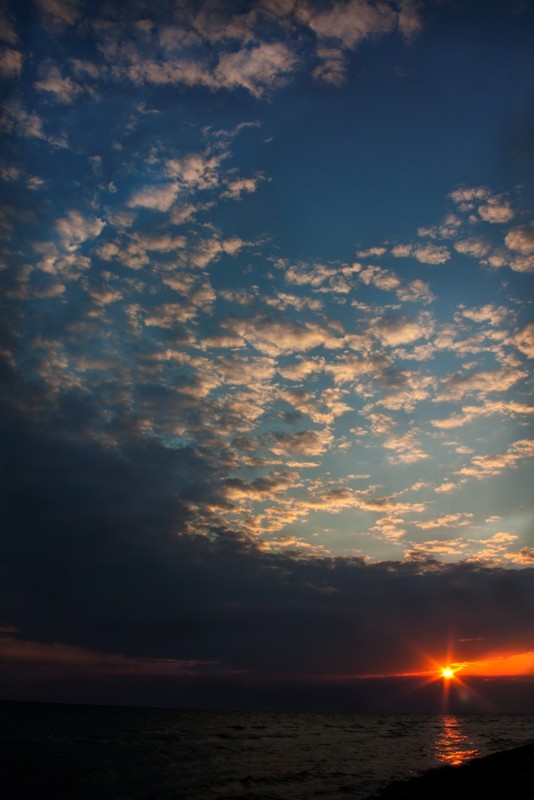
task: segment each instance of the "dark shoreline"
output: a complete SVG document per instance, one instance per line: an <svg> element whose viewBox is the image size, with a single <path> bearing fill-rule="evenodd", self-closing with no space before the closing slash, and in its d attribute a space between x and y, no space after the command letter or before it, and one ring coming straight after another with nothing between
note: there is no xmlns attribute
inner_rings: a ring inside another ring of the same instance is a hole
<svg viewBox="0 0 534 800"><path fill-rule="evenodd" d="M475 798L496 797L508 800L534 800L534 742L508 750L497 752L471 761L461 766L445 766L432 769L422 775L403 781L395 781L379 792L364 799L367 800L471 800Z"/></svg>

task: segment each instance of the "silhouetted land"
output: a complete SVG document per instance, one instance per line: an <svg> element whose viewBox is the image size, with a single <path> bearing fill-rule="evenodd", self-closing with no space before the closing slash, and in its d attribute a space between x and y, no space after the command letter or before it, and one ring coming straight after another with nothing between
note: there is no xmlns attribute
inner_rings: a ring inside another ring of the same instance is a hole
<svg viewBox="0 0 534 800"><path fill-rule="evenodd" d="M472 760L464 765L456 767L448 766L431 770L421 776L404 781L394 782L377 794L366 799L369 800L473 800L477 798L496 797L505 800L534 800L534 743Z"/></svg>

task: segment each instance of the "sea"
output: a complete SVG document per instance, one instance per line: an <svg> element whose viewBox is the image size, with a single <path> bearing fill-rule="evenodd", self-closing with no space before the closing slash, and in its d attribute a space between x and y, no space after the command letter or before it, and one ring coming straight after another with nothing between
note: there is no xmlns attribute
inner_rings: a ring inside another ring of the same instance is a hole
<svg viewBox="0 0 534 800"><path fill-rule="evenodd" d="M31 789L34 796L44 794L59 800L211 800L345 800L352 798L364 799L394 780L412 777L429 769L447 764L458 765L473 758L534 741L534 714L419 715L237 712L0 702L1 727L0 783L11 787L10 797L23 796L23 789Z"/></svg>

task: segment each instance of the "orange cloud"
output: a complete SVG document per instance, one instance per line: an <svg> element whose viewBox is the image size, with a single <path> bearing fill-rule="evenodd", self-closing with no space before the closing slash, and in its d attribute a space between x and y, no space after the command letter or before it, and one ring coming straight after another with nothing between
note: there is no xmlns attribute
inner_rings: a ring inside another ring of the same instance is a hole
<svg viewBox="0 0 534 800"><path fill-rule="evenodd" d="M462 676L486 676L497 677L530 675L534 675L534 651L528 651L526 652L517 654L492 656L477 661L467 662L462 666L461 671Z"/></svg>

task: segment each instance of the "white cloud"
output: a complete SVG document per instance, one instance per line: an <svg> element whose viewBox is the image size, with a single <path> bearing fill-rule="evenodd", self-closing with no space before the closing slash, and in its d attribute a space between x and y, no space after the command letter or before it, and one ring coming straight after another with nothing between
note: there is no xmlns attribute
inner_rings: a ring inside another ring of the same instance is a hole
<svg viewBox="0 0 534 800"><path fill-rule="evenodd" d="M70 210L65 217L58 220L55 226L63 245L65 249L72 251L77 249L86 240L98 237L106 224L102 219L88 216L84 216L80 211Z"/></svg>
<svg viewBox="0 0 534 800"><path fill-rule="evenodd" d="M374 246L376 247L371 247L365 250L361 250L357 252L357 257L360 258L379 257L383 255L387 252L387 248L380 246Z"/></svg>
<svg viewBox="0 0 534 800"><path fill-rule="evenodd" d="M56 26L61 27L74 25L81 18L81 4L79 0L34 0L45 16L45 19Z"/></svg>
<svg viewBox="0 0 534 800"><path fill-rule="evenodd" d="M428 454L421 450L419 442L414 432L410 431L403 433L394 433L389 435L382 445L387 449L396 451L396 455L388 456L387 459L389 463L396 464L408 464L415 463L428 458Z"/></svg>
<svg viewBox="0 0 534 800"><path fill-rule="evenodd" d="M534 322L529 322L514 335L511 340L519 350L530 358L534 358Z"/></svg>
<svg viewBox="0 0 534 800"><path fill-rule="evenodd" d="M225 155L206 155L199 153L191 153L180 159L170 159L165 162L166 172L168 176L177 180L189 188L193 188L197 190L204 190L215 187L220 183L218 169Z"/></svg>
<svg viewBox="0 0 534 800"><path fill-rule="evenodd" d="M296 454L311 456L316 456L325 452L333 444L333 434L327 429L320 431L305 431L294 433L280 434L273 434L270 448L275 455Z"/></svg>
<svg viewBox="0 0 534 800"><path fill-rule="evenodd" d="M169 210L169 209L175 201L180 191L179 183L171 181L164 184L149 186L144 187L133 194L127 204L130 207L139 207L152 209L164 212Z"/></svg>
<svg viewBox="0 0 534 800"><path fill-rule="evenodd" d="M257 187L257 179L253 178L241 178L230 182L221 197L234 199L238 200L242 198L243 195L255 192Z"/></svg>
<svg viewBox="0 0 534 800"><path fill-rule="evenodd" d="M478 212L481 218L486 221L492 223L502 223L510 221L515 215L515 213L509 204L501 201L498 197L492 198L485 204L478 207Z"/></svg>
<svg viewBox="0 0 534 800"><path fill-rule="evenodd" d="M443 419L432 420L432 425L440 429L451 429L461 427L469 423L478 418L499 414L506 416L514 416L520 414L530 414L534 413L534 406L530 406L526 404L513 401L486 401L483 405L477 406L472 405L462 407L461 411ZM458 448L456 452L461 452Z"/></svg>
<svg viewBox="0 0 534 800"><path fill-rule="evenodd" d="M393 247L391 252L394 257L399 257L403 258L411 256L415 257L419 262L427 264L442 264L449 260L451 256L447 247L430 243L423 245L400 244Z"/></svg>
<svg viewBox="0 0 534 800"><path fill-rule="evenodd" d="M23 55L20 51L10 48L3 48L0 52L0 76L7 78L17 77L22 71L23 63Z"/></svg>
<svg viewBox="0 0 534 800"><path fill-rule="evenodd" d="M363 0L350 0L346 3L336 2L326 10L317 9L307 5L297 6L297 13L300 21L306 24L322 39L338 41L344 48L353 49L364 39L372 35L384 34L392 30L397 22L397 16L391 8L384 4L377 6L372 5ZM403 17L403 25L408 23Z"/></svg>
<svg viewBox="0 0 534 800"><path fill-rule="evenodd" d="M416 279L404 286L400 286L396 292L398 299L404 302L423 302L424 304L428 304L436 300L436 296L432 292L428 284L424 280Z"/></svg>
<svg viewBox="0 0 534 800"><path fill-rule="evenodd" d="M387 393L377 401L377 405L382 406L390 411L402 409L407 412L412 412L418 403L429 398L434 387L435 382L435 378L429 375L425 375L418 371L412 371L406 370L397 372L393 377L394 389L385 392Z"/></svg>
<svg viewBox="0 0 534 800"><path fill-rule="evenodd" d="M380 341L382 345L392 347L400 345L412 343L422 338L427 338L431 335L434 325L431 316L426 312L421 314L418 318L413 320L406 317L387 318L375 320L370 326L371 333Z"/></svg>
<svg viewBox="0 0 534 800"><path fill-rule="evenodd" d="M398 244L392 248L391 252L394 257L407 257L411 255L413 248L412 244Z"/></svg>
<svg viewBox="0 0 534 800"><path fill-rule="evenodd" d="M454 247L457 252L473 256L477 258L483 258L490 252L491 246L488 241L481 237L472 237L472 238L460 240L454 243Z"/></svg>
<svg viewBox="0 0 534 800"><path fill-rule="evenodd" d="M404 518L393 516L385 516L376 520L375 524L370 528L370 532L379 536L389 541L395 542L402 538L406 533L406 529L402 526L404 523Z"/></svg>
<svg viewBox="0 0 534 800"><path fill-rule="evenodd" d="M237 319L229 320L223 323L223 327L240 336L257 349L268 355L275 356L287 353L303 352L321 346L331 349L342 347L343 341L328 326L310 322L299 323L273 320L266 316L259 315L249 319Z"/></svg>
<svg viewBox="0 0 534 800"><path fill-rule="evenodd" d="M440 383L443 388L436 397L436 401L441 402L461 399L466 394L478 393L482 395L497 392L504 392L520 380L526 377L527 373L517 369L502 368L498 370L482 372L474 372L470 374L458 373L447 375L440 379Z"/></svg>
<svg viewBox="0 0 534 800"><path fill-rule="evenodd" d="M506 246L510 249L526 255L534 253L534 223L532 223L528 226L520 226L509 231L505 238Z"/></svg>
<svg viewBox="0 0 534 800"><path fill-rule="evenodd" d="M11 45L16 45L18 41L18 36L12 22L8 17L7 6L3 12L0 11L0 40L4 41Z"/></svg>
<svg viewBox="0 0 534 800"><path fill-rule="evenodd" d="M461 313L461 317L477 322L487 322L493 326L497 326L503 323L510 315L510 310L503 306L497 306L491 303L482 306L469 308L462 308Z"/></svg>
<svg viewBox="0 0 534 800"><path fill-rule="evenodd" d="M225 53L220 56L219 62L214 72L214 78L218 86L231 89L238 87L245 88L255 96L261 96L266 90L279 86L284 83L287 76L293 69L296 63L296 57L286 45L280 42L270 44L262 43L252 48L248 48L232 53Z"/></svg>
<svg viewBox="0 0 534 800"><path fill-rule="evenodd" d="M58 101L65 104L69 104L83 91L81 86L73 81L71 78L62 76L57 65L53 64L47 68L45 76L34 84L36 89L49 93Z"/></svg>
<svg viewBox="0 0 534 800"><path fill-rule="evenodd" d="M370 266L361 270L358 274L359 278L367 285L371 284L382 290L389 291L393 291L399 288L401 283L399 278L393 271L374 266Z"/></svg>
<svg viewBox="0 0 534 800"><path fill-rule="evenodd" d="M442 494L449 493L453 491L458 488L458 485L454 483L449 481L445 481L440 485L435 488L435 493Z"/></svg>
<svg viewBox="0 0 534 800"><path fill-rule="evenodd" d="M314 69L312 74L315 79L337 86L341 86L344 82L346 77L347 65L346 58L343 50L336 48L318 48L317 54L321 62Z"/></svg>
<svg viewBox="0 0 534 800"><path fill-rule="evenodd" d="M378 368L371 360L351 355L344 355L340 358L335 360L328 360L323 367L324 371L332 375L336 385L356 382L360 376L376 372Z"/></svg>
<svg viewBox="0 0 534 800"><path fill-rule="evenodd" d="M183 324L195 317L197 313L197 309L190 304L172 303L166 303L153 308L146 317L144 321L147 327L158 327L168 329L173 329L178 325Z"/></svg>
<svg viewBox="0 0 534 800"><path fill-rule="evenodd" d="M485 187L474 187L470 188L460 188L451 192L449 195L455 204L463 206L468 205L469 209L475 208L474 203L486 200L490 195L489 190Z"/></svg>
<svg viewBox="0 0 534 800"><path fill-rule="evenodd" d="M471 526L474 518L474 514L469 512L460 512L445 515L441 517L430 520L417 522L414 523L416 527L425 530L446 527L450 528L467 527Z"/></svg>
<svg viewBox="0 0 534 800"><path fill-rule="evenodd" d="M413 254L419 262L429 264L443 264L451 258L449 250L444 246L438 246L430 243L422 246L415 246L413 249Z"/></svg>
<svg viewBox="0 0 534 800"><path fill-rule="evenodd" d="M469 466L464 467L456 472L455 474L463 476L476 478L478 480L501 474L505 469L515 468L520 460L534 456L534 440L529 440L525 439L516 441L508 448L506 453L502 454L488 455L478 455L473 457Z"/></svg>
<svg viewBox="0 0 534 800"><path fill-rule="evenodd" d="M508 222L516 215L509 202L503 199L501 195L493 195L487 187L473 187L471 188L461 188L451 192L449 196L462 212L474 212L476 209L480 218L485 221L493 224ZM476 217L472 217L473 221L476 221Z"/></svg>

